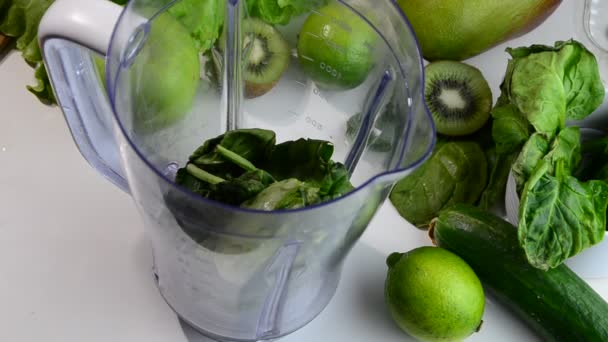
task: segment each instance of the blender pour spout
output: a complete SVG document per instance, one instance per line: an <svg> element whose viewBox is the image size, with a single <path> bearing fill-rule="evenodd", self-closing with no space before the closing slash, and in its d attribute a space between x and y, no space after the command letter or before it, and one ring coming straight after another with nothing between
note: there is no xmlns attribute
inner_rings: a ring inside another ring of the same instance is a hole
<svg viewBox="0 0 608 342"><path fill-rule="evenodd" d="M242 106L244 90L243 75L243 48L242 21L244 13L244 6L242 0L228 0L226 3L226 18L224 27L225 47L223 54L223 70L222 99L222 122L225 124L224 131L228 131L236 129L241 126L242 116Z"/></svg>
<svg viewBox="0 0 608 342"><path fill-rule="evenodd" d="M356 167L361 156L367 145L374 127L374 123L379 113L385 104L385 99L389 92L390 86L393 80L393 77L389 71L385 70L382 75L375 88L375 92L365 104L362 113L361 123L354 142L351 149L348 154L344 164L350 174L352 175Z"/></svg>

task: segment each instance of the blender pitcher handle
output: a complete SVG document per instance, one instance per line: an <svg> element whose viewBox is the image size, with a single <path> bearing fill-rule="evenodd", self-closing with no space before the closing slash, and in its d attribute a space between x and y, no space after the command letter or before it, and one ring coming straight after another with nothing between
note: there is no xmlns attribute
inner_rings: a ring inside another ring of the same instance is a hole
<svg viewBox="0 0 608 342"><path fill-rule="evenodd" d="M105 89L101 84L93 54L91 50L103 56L106 55L115 26L122 12L122 7L107 0L56 0L48 9L41 20L38 30L38 39L43 59L57 102L63 113L73 138L80 152L90 165L114 184L128 193L129 187L121 164L119 150L114 131L114 122L111 108Z"/></svg>

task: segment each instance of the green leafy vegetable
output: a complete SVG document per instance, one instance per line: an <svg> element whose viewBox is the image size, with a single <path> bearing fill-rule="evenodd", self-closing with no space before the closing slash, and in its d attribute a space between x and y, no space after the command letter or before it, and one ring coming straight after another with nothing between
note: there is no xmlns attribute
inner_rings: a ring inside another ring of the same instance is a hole
<svg viewBox="0 0 608 342"><path fill-rule="evenodd" d="M497 154L506 154L518 151L530 136L531 132L530 125L523 114L517 110L517 108L511 104L507 104L493 108L491 113L493 121L492 128L492 135L496 145Z"/></svg>
<svg viewBox="0 0 608 342"><path fill-rule="evenodd" d="M36 85L30 86L26 86L28 90L38 97L41 102L47 104L55 103L55 98L50 85L43 63L37 39L38 26L41 19L44 14L53 1L49 0L4 0L0 7L0 33L16 39L15 48L21 52L23 57L27 63L35 69L35 73Z"/></svg>
<svg viewBox="0 0 608 342"><path fill-rule="evenodd" d="M269 157L274 146L276 137L273 131L261 129L242 129L227 132L215 138L208 140L201 146L193 152L189 159L189 161L197 166L223 178L229 178L235 175L239 175L243 171L242 167L228 160L217 150L217 146L220 145L243 158L250 161L264 161Z"/></svg>
<svg viewBox="0 0 608 342"><path fill-rule="evenodd" d="M487 150L492 149L496 155L494 157L489 172L489 181L480 198L478 205L481 208L488 210L498 210L498 205L503 203L506 186L511 168L519 153L525 143L533 131L525 116L511 104L508 101L505 90L508 79L500 86L503 90L494 108L491 113L492 117L489 121L491 124L492 142L483 143Z"/></svg>
<svg viewBox="0 0 608 342"><path fill-rule="evenodd" d="M335 162L331 162L328 170L319 185L320 186L319 193L322 201L337 198L353 190L354 188L350 181L350 175L343 164Z"/></svg>
<svg viewBox="0 0 608 342"><path fill-rule="evenodd" d="M535 169L540 160L544 158L549 151L550 147L550 142L546 139L544 135L538 133L534 133L527 142L526 142L512 167L512 172L516 183L518 195L520 194L525 184Z"/></svg>
<svg viewBox="0 0 608 342"><path fill-rule="evenodd" d="M506 191L506 186L512 166L518 155L517 153L511 153L507 154L497 154L490 170L488 184L481 195L478 204L479 207L485 210L497 210L504 211L504 200ZM501 205L503 208L499 208Z"/></svg>
<svg viewBox="0 0 608 342"><path fill-rule="evenodd" d="M605 91L599 76L599 72L597 62L593 54L577 41L557 41L553 46L535 45L513 49L507 49L513 58L507 73L508 78L505 82L508 99L527 119L537 132L544 134L550 138L554 137L558 131L564 128L567 120L582 120L600 106L603 101Z"/></svg>
<svg viewBox="0 0 608 342"><path fill-rule="evenodd" d="M223 27L225 12L225 1L219 0L182 0L174 3L174 5L167 11L180 21L187 29L196 43L196 47L203 53L209 50L213 45L221 34L221 28Z"/></svg>
<svg viewBox="0 0 608 342"><path fill-rule="evenodd" d="M294 178L308 182L320 184L330 169L332 163L331 159L334 149L333 144L327 141L301 138L297 140L284 142L275 146L270 157L262 167L265 169L279 180Z"/></svg>
<svg viewBox="0 0 608 342"><path fill-rule="evenodd" d="M42 103L50 105L55 104L56 100L48 78L48 75L44 66L37 38L39 23L44 14L54 0L2 0L0 3L0 33L16 39L15 48L21 52L24 59L28 64L34 68L35 85L30 85L26 86L27 90L36 96ZM124 5L127 0L111 0L120 5Z"/></svg>
<svg viewBox="0 0 608 342"><path fill-rule="evenodd" d="M582 158L581 151L581 137L580 128L576 126L571 126L561 130L556 138L553 142L551 149L544 158L548 162L550 163L551 167L549 172L554 173L554 167L560 159L564 161L563 167L568 174L573 174L578 167Z"/></svg>
<svg viewBox="0 0 608 342"><path fill-rule="evenodd" d="M441 209L456 203L463 203L472 204L477 201L487 182L487 162L484 152L476 141L449 141L437 145L433 155L424 164L397 183L391 192L389 198L401 216L418 227L425 227L437 214Z"/></svg>
<svg viewBox="0 0 608 342"><path fill-rule="evenodd" d="M328 3L328 0L247 0L247 5L250 15L257 17L271 24L279 24L284 25L290 22L292 18L306 13L313 9L318 8Z"/></svg>
<svg viewBox="0 0 608 342"><path fill-rule="evenodd" d="M581 250L596 244L603 239L606 225L606 208L608 204L608 185L602 181L593 180L583 184L575 178L567 174L564 159L559 159L556 166L555 176L550 175L551 164L545 160L541 160L525 186L520 204L519 213L518 235L520 244L525 251L527 259L532 266L545 270L556 267L568 258L578 254Z"/></svg>
<svg viewBox="0 0 608 342"><path fill-rule="evenodd" d="M295 209L318 203L320 202L319 188L293 178L289 178L272 184L263 190L258 195L242 204L243 207L252 209L267 210L267 211L283 209Z"/></svg>
<svg viewBox="0 0 608 342"><path fill-rule="evenodd" d="M274 178L269 174L263 170L259 170L249 171L238 177L227 181L217 183L209 194L209 198L225 203L233 205L239 205L247 200L256 196L265 189L275 182Z"/></svg>
<svg viewBox="0 0 608 342"><path fill-rule="evenodd" d="M256 209L269 210L292 209L310 205L342 196L354 189L349 180L350 176L343 164L331 160L333 145L328 141L308 139L300 139L275 145L276 134L272 131L261 129L241 129L228 132L206 141L191 154L186 165L178 170L175 182L202 196L228 204Z"/></svg>

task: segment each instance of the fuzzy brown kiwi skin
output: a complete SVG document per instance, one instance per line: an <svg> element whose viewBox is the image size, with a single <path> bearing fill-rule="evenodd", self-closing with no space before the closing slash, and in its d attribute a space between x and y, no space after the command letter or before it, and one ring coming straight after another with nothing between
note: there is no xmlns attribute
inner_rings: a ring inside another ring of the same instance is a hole
<svg viewBox="0 0 608 342"><path fill-rule="evenodd" d="M256 98L266 94L272 89L273 89L278 82L278 80L271 83L258 84L251 82L245 82L245 98L250 99Z"/></svg>
<svg viewBox="0 0 608 342"><path fill-rule="evenodd" d="M245 81L245 98L252 99L264 95L274 88L278 82L279 82L280 78L270 83L256 83L248 81ZM289 65L289 60L285 65L285 66L281 72L281 75L284 74Z"/></svg>

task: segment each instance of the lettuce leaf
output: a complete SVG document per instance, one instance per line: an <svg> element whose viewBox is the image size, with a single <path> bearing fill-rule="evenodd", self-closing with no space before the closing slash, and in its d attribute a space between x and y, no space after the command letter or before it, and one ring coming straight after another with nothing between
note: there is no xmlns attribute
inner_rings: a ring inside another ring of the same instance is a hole
<svg viewBox="0 0 608 342"><path fill-rule="evenodd" d="M220 35L224 20L225 6L225 1L221 0L182 0L174 4L168 11L182 23L191 33L191 35L197 44L197 48L203 53L210 49Z"/></svg>
<svg viewBox="0 0 608 342"><path fill-rule="evenodd" d="M0 32L4 35L16 39L15 48L22 53L24 60L34 69L35 85L30 85L26 86L27 90L36 96L42 103L50 105L56 104L56 100L49 81L48 75L44 66L37 38L38 28L41 18L54 0L0 0ZM111 0L120 5L124 5L127 0Z"/></svg>
<svg viewBox="0 0 608 342"><path fill-rule="evenodd" d="M251 16L257 17L271 24L287 25L292 18L306 13L313 9L318 8L328 3L328 0L247 0L247 7Z"/></svg>
<svg viewBox="0 0 608 342"><path fill-rule="evenodd" d="M37 40L37 33L39 22L53 0L7 0L0 7L0 33L15 39L15 48L21 52L23 57L28 64L34 68L34 74L36 81L36 85L27 86L27 89L35 95L43 103L48 104L52 104L56 103L42 60L41 54Z"/></svg>

